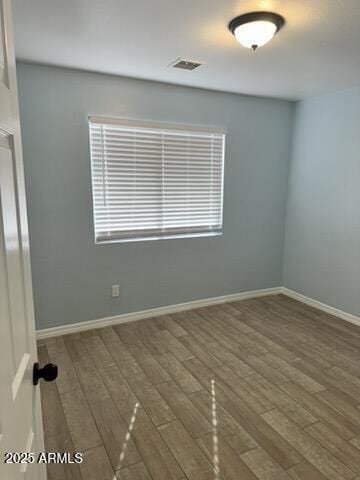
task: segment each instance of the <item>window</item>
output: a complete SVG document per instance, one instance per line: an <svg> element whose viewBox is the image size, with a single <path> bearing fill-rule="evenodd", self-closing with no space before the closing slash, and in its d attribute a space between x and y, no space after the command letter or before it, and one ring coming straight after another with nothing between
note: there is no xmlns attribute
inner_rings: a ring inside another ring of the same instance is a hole
<svg viewBox="0 0 360 480"><path fill-rule="evenodd" d="M224 148L225 135L224 131L145 122L90 117L90 136L95 242L101 242L130 239L158 238L189 235L194 236L220 234L222 227L222 211Z"/></svg>

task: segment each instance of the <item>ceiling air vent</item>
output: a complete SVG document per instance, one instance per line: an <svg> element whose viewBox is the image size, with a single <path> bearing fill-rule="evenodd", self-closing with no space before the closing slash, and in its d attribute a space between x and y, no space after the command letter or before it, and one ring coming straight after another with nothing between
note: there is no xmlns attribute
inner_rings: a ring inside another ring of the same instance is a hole
<svg viewBox="0 0 360 480"><path fill-rule="evenodd" d="M200 62L188 60L181 58L179 58L174 62L169 65L170 67L182 69L191 71L197 68L203 64Z"/></svg>

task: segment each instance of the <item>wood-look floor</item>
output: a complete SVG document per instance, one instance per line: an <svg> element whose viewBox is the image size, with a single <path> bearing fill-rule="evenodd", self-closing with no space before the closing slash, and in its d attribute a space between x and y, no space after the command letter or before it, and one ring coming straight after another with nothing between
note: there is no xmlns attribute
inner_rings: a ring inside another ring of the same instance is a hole
<svg viewBox="0 0 360 480"><path fill-rule="evenodd" d="M345 480L360 479L360 328L282 296L271 296L211 307L45 340L39 347L40 362L57 362L60 374L56 384L41 383L46 451L84 452L84 462L80 465L48 465L49 480Z"/></svg>

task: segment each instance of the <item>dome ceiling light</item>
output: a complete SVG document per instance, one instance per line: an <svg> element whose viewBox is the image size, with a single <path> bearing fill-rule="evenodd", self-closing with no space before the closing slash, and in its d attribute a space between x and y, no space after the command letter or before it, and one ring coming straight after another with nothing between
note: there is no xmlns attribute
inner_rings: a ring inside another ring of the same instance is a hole
<svg viewBox="0 0 360 480"><path fill-rule="evenodd" d="M239 43L248 48L252 48L254 51L259 47L264 45L271 40L274 35L282 28L285 22L284 18L280 15L270 12L251 12L234 18L230 23L228 27Z"/></svg>

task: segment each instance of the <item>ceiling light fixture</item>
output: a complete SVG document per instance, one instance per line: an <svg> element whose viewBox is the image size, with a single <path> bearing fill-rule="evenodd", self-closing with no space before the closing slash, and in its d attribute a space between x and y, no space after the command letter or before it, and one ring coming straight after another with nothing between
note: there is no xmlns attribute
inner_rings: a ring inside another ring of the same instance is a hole
<svg viewBox="0 0 360 480"><path fill-rule="evenodd" d="M252 12L234 18L230 23L228 27L239 43L248 48L252 48L254 51L259 47L264 45L271 40L274 35L281 29L285 22L284 18L280 15L270 12Z"/></svg>

